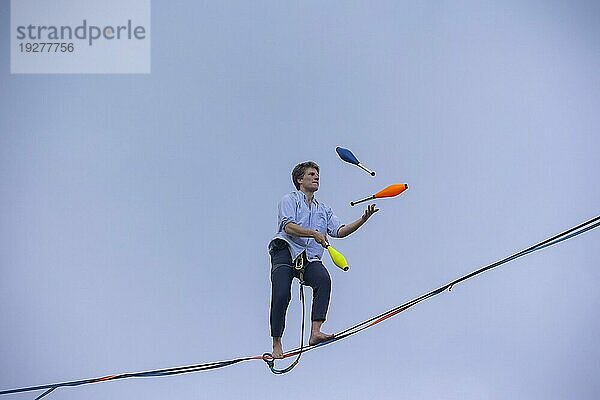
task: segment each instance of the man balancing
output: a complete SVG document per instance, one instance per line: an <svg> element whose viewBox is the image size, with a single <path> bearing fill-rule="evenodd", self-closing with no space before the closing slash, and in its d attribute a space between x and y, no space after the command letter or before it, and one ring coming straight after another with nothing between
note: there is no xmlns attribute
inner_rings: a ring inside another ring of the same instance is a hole
<svg viewBox="0 0 600 400"><path fill-rule="evenodd" d="M315 162L309 161L298 164L292 171L292 180L297 190L285 195L278 204L278 232L269 244L269 252L271 260L271 277L272 287L270 317L271 335L273 339L273 358L283 358L282 337L285 326L286 313L291 297L291 284L294 277L300 278L300 272L293 266L302 259L304 269L303 276L305 284L313 288L313 299L311 316L312 324L309 345L314 345L332 338L332 335L321 332L321 326L326 319L331 291L331 279L321 260L325 248L329 245L327 236L342 238L348 236L359 228L378 210L375 204L369 205L362 217L347 225L343 225L330 207L315 198L314 193L319 189L319 166Z"/></svg>

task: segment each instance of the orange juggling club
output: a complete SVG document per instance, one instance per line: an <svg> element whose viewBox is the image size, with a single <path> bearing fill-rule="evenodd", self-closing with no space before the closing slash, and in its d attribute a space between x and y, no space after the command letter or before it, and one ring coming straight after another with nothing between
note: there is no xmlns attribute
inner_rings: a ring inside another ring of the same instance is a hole
<svg viewBox="0 0 600 400"><path fill-rule="evenodd" d="M404 191L408 189L408 185L403 183L404 184L394 184L387 187L381 190L375 194L366 198L356 201L351 202L350 205L353 206L360 203L375 199L380 198L394 197L400 194Z"/></svg>

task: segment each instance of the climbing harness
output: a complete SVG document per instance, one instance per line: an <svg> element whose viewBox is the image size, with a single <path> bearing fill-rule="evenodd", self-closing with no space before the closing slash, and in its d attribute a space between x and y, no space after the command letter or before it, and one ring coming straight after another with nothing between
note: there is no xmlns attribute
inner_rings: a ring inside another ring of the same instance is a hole
<svg viewBox="0 0 600 400"><path fill-rule="evenodd" d="M583 223L496 262L488 265L425 294L338 333L328 340L314 345L304 346L302 333L300 347L284 354L283 359L296 356L296 360L286 369L280 370L274 369L274 361L270 353L266 353L261 356L251 356L222 361L134 373L126 373L82 380L36 386L0 391L0 395L20 393L41 390L46 391L35 399L39 399L62 387L74 387L89 384L129 378L159 377L197 372L220 368L251 360L264 360L274 374L282 374L290 371L298 362L301 354L325 345L331 344L375 325L398 314L419 303L452 288L456 285L479 274L536 251L544 249L574 237L600 226L600 215ZM303 322L304 316L303 275L302 274L300 295L303 303ZM304 333L304 324L301 329Z"/></svg>
<svg viewBox="0 0 600 400"><path fill-rule="evenodd" d="M299 273L300 279L300 284L303 285L304 283L304 273L305 269L304 264L305 252L303 252L299 255L298 255L294 261L294 269Z"/></svg>

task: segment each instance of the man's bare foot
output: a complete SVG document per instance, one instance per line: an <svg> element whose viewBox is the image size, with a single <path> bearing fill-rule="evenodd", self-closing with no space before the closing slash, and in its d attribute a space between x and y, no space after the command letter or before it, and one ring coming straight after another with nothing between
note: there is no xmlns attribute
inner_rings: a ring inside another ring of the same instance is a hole
<svg viewBox="0 0 600 400"><path fill-rule="evenodd" d="M283 351L282 347L281 338L275 338L274 336L273 341L273 350L272 355L274 359L282 359L283 357Z"/></svg>
<svg viewBox="0 0 600 400"><path fill-rule="evenodd" d="M323 342L331 339L335 336L332 334L326 334L319 331L320 332L311 332L311 335L309 341L309 345L312 346Z"/></svg>

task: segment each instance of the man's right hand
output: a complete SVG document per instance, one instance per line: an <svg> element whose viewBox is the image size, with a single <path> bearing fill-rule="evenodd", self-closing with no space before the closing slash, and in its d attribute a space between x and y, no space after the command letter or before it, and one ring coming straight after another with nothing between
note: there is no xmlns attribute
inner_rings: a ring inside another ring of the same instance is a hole
<svg viewBox="0 0 600 400"><path fill-rule="evenodd" d="M323 234L318 231L305 228L298 225L292 222L288 222L284 227L284 231L288 234L300 237L312 237L315 241L321 245L326 248L329 244L327 238L327 236Z"/></svg>
<svg viewBox="0 0 600 400"><path fill-rule="evenodd" d="M315 230L313 236L313 237L317 243L321 244L325 249L329 244L327 240L327 237L318 231Z"/></svg>

